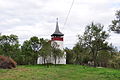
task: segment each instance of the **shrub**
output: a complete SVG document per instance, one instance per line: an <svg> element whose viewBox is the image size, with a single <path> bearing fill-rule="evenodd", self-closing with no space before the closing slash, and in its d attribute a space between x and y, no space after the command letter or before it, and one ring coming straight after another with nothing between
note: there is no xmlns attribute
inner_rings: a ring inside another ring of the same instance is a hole
<svg viewBox="0 0 120 80"><path fill-rule="evenodd" d="M17 64L12 58L3 56L0 56L0 68L5 69L10 69L15 68Z"/></svg>

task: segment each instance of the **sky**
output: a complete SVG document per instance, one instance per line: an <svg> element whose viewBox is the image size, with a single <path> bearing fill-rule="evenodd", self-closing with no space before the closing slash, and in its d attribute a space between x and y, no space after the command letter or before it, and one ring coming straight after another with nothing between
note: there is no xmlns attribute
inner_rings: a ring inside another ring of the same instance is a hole
<svg viewBox="0 0 120 80"><path fill-rule="evenodd" d="M29 40L30 37L35 36L39 37L40 38L51 39L51 34L55 31L56 23L56 18L59 18L59 27L61 32L64 33L64 47L72 48L77 41L78 40L77 37L78 34L81 35L84 33L84 30L87 25L91 24L91 22L100 23L105 26L105 30L108 30L108 26L112 23L110 22L115 19L115 12L120 9L120 0L75 0L68 18L66 24L65 23L66 18L73 0L0 0L0 32L3 34L8 35L13 34L18 35L20 43L22 44L25 40ZM108 39L109 43L111 43L115 46L117 46L120 50L120 34L114 34L113 32L109 34L111 35Z"/></svg>

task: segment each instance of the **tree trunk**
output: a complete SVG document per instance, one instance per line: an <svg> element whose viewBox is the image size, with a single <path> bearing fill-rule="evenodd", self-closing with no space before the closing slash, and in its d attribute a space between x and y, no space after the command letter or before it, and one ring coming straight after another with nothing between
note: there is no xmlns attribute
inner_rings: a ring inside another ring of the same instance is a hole
<svg viewBox="0 0 120 80"><path fill-rule="evenodd" d="M45 63L45 57L44 59L44 65Z"/></svg>
<svg viewBox="0 0 120 80"><path fill-rule="evenodd" d="M48 69L49 68L49 64L47 59L46 61L47 61L46 65Z"/></svg>
<svg viewBox="0 0 120 80"><path fill-rule="evenodd" d="M96 55L94 55L93 59L94 63L94 67L97 67L97 62Z"/></svg>
<svg viewBox="0 0 120 80"><path fill-rule="evenodd" d="M55 67L56 65L56 60L57 58L55 56Z"/></svg>

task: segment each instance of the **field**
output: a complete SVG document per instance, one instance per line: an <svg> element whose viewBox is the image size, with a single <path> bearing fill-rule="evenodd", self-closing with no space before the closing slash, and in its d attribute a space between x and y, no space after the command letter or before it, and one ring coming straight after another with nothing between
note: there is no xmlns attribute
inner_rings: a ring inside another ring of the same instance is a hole
<svg viewBox="0 0 120 80"><path fill-rule="evenodd" d="M25 66L18 66L17 68L13 69L0 69L0 80L120 80L120 70L111 69L103 68L95 68L83 66L77 65L58 65L55 67L54 65L49 67L48 69L46 66L38 65L33 65L29 66L27 65Z"/></svg>

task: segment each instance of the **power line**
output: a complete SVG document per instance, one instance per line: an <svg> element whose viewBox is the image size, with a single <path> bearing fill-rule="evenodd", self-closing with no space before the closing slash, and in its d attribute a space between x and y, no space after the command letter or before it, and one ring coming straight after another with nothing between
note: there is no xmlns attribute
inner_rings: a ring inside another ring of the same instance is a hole
<svg viewBox="0 0 120 80"><path fill-rule="evenodd" d="M74 3L74 0L73 0L69 10L65 20L64 27L66 24L69 16Z"/></svg>

